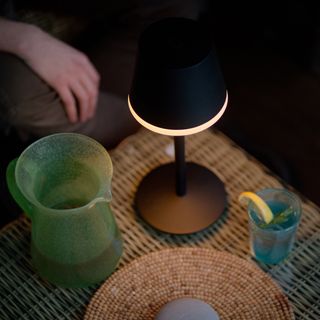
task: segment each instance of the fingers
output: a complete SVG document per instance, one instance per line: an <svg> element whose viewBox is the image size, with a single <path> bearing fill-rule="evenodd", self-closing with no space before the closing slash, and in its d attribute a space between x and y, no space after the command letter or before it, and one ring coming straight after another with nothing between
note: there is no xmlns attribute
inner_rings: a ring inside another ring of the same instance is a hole
<svg viewBox="0 0 320 320"><path fill-rule="evenodd" d="M94 115L97 99L98 93L97 89L92 82L87 79L83 79L80 81L72 83L72 87L71 88L72 92L76 98L78 104L79 120L83 122L88 120Z"/></svg>
<svg viewBox="0 0 320 320"><path fill-rule="evenodd" d="M96 108L100 78L98 73L85 54L79 52L71 48L67 47L69 55L63 55L63 59L61 58L54 68L43 74L49 75L46 80L58 93L64 105L67 117L72 124L78 121L85 122L94 116Z"/></svg>
<svg viewBox="0 0 320 320"><path fill-rule="evenodd" d="M91 79L87 78L82 78L81 80L80 78L80 83L87 96L88 102L88 107L85 117L87 119L93 117L95 113L98 95L98 91L99 89L97 84L92 82ZM80 110L80 114L81 116L81 112Z"/></svg>
<svg viewBox="0 0 320 320"><path fill-rule="evenodd" d="M88 120L93 117L95 113L97 100L100 77L98 73L86 55L82 54L77 56L79 57L78 64L78 72L77 77L75 77L70 85L70 88L76 99L78 108L78 119L83 122Z"/></svg>
<svg viewBox="0 0 320 320"><path fill-rule="evenodd" d="M82 70L78 71L77 77L66 77L57 84L55 88L59 95L65 108L66 114L70 122L74 123L78 121L84 122L88 120L94 116L96 109L97 100L98 96L98 83L92 80L92 78L88 76L88 73Z"/></svg>
<svg viewBox="0 0 320 320"><path fill-rule="evenodd" d="M74 123L78 121L78 113L75 99L72 93L68 87L67 86L64 86L60 87L56 87L56 89L65 107L65 110L68 118L71 123Z"/></svg>
<svg viewBox="0 0 320 320"><path fill-rule="evenodd" d="M95 113L98 94L98 91L90 81L83 80L82 82L78 81L73 81L67 86L56 87L56 91L57 91L60 97L65 108L66 114L70 122L74 123L79 121L84 122L88 120L93 117Z"/></svg>

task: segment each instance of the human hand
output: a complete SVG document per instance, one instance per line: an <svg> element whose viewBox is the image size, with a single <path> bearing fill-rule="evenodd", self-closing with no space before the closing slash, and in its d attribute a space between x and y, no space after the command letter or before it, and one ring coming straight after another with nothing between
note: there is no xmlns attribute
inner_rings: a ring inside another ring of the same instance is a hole
<svg viewBox="0 0 320 320"><path fill-rule="evenodd" d="M50 86L58 93L64 105L67 116L70 122L85 121L92 117L95 114L100 78L98 73L85 54L39 29L36 27L29 28L24 37L23 43L20 47L20 57Z"/></svg>

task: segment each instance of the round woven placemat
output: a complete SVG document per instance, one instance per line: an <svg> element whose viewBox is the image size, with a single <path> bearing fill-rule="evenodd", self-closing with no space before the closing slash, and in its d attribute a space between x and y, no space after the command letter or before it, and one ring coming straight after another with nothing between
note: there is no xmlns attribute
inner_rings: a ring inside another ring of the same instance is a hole
<svg viewBox="0 0 320 320"><path fill-rule="evenodd" d="M163 305L172 300L183 297L189 297L201 299L212 306L218 313L221 319L247 319L272 320L295 319L287 298L271 278L252 263L231 254L207 248L175 248L157 251L141 257L115 273L100 287L91 300L86 311L85 320L100 320L104 319L121 320L137 319L142 320L153 319Z"/></svg>

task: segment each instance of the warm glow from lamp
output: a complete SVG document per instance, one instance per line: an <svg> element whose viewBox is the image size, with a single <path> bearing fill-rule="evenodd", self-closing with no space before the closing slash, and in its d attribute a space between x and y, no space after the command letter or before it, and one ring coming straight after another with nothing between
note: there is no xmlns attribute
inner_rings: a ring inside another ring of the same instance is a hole
<svg viewBox="0 0 320 320"><path fill-rule="evenodd" d="M165 135L172 136L184 136L189 135L200 132L210 127L219 120L225 111L228 103L228 94L226 91L226 98L224 103L222 107L218 113L211 119L205 123L202 124L198 126L192 128L175 130L167 129L155 126L147 122L140 117L134 110L131 104L130 99L130 95L128 95L128 103L130 111L135 119L143 126L148 129L154 132Z"/></svg>

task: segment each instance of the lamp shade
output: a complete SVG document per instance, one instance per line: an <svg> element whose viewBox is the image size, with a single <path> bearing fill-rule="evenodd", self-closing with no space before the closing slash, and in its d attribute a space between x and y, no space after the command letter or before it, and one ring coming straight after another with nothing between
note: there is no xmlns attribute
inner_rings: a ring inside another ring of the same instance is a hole
<svg viewBox="0 0 320 320"><path fill-rule="evenodd" d="M178 136L199 132L209 127L221 117L227 105L227 94L223 78L208 30L199 22L185 18L166 18L150 25L141 35L139 40L137 58L131 89L128 100L130 111L139 123L153 131L164 134Z"/></svg>

